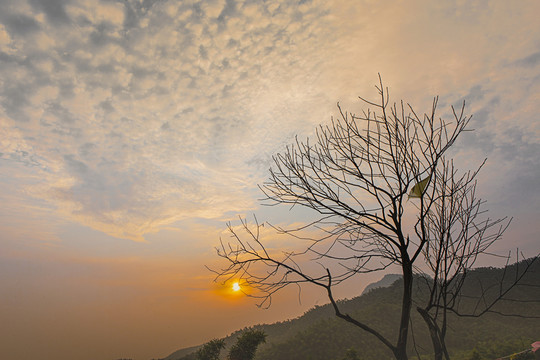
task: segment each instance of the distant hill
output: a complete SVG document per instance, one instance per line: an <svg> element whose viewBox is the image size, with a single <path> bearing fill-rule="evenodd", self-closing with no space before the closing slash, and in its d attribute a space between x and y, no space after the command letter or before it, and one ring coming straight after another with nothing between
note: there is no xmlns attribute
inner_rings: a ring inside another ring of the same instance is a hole
<svg viewBox="0 0 540 360"><path fill-rule="evenodd" d="M391 353L377 342L375 338L343 320L336 318L331 307L327 305L314 307L298 318L283 322L254 326L253 328L263 330L268 335L266 344L261 345L256 356L256 360L343 360L347 349L355 349L362 360L392 359ZM452 356L457 359L470 359L473 350L480 355L480 359L492 359L528 348L531 342L540 340L540 320L522 317L506 317L495 314L488 314L480 318L459 318L450 315L447 343ZM381 281L371 284L362 295L352 299L339 301L342 311L371 325L390 338L395 338L400 312L400 302L402 282L399 275L387 275ZM537 262L524 280L524 286L518 286L507 297L518 301L504 301L499 304L497 310L524 316L533 315L540 316L540 262ZM493 268L481 268L471 271L465 289L470 296L480 291L479 280L488 287L496 283L504 274L503 269ZM413 308L410 354L414 352L412 337L416 340L417 352L430 358L431 348L427 329ZM194 359L193 354L197 347L179 350L163 360L187 360ZM224 357L242 329L225 338L226 348L222 353ZM426 290L416 281L416 301L421 302Z"/></svg>
<svg viewBox="0 0 540 360"><path fill-rule="evenodd" d="M400 279L401 279L402 275L398 274L387 274L380 280L376 282L369 284L364 290L361 295L367 294L369 292L374 289L379 288L383 288L391 286L393 283Z"/></svg>

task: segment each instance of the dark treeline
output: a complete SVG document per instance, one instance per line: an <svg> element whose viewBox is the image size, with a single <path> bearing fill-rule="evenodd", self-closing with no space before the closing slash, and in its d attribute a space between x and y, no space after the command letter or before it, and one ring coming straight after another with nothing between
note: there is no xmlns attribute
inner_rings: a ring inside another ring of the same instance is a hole
<svg viewBox="0 0 540 360"><path fill-rule="evenodd" d="M452 359L474 360L493 359L528 349L531 343L540 339L540 262L536 262L519 286L513 288L504 301L499 302L494 311L515 316L503 316L496 313L489 313L479 318L466 318L450 315L447 343ZM273 360L277 359L298 360L372 360L393 359L392 352L379 344L368 334L340 319L336 318L330 305L316 306L297 319L268 325L258 325L252 328L262 330L267 336L267 343L260 346L255 356L255 360ZM340 302L343 311L363 319L369 324L376 324L386 336L395 337L396 324L399 320L400 309L399 304L402 286L399 279L391 287L375 289L361 296ZM465 299L459 307L464 310L475 308L477 299L481 292L487 292L487 300L491 291L495 295L499 290L500 280L505 276L503 284L511 282L513 272L497 268L479 268L470 273L465 285ZM409 351L411 358L432 359L433 355L427 328L417 312L413 312ZM415 281L415 302L420 303L427 292L420 278ZM193 355L177 356L178 352L166 358L168 360L183 360L194 359ZM224 340L229 347L243 331L239 331ZM532 354L528 354L519 359L525 359Z"/></svg>

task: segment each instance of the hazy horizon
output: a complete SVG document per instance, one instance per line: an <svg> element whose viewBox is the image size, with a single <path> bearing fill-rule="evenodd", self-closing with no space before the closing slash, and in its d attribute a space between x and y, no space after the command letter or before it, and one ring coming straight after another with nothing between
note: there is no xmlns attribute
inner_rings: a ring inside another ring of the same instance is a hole
<svg viewBox="0 0 540 360"><path fill-rule="evenodd" d="M343 109L357 113L366 108L357 97L375 99L379 72L393 101L406 100L420 113L428 112L434 96L438 96L441 117L465 100L473 131L463 134L452 150L458 169L474 169L488 158L479 178L479 195L486 200L490 217L514 217L511 226L493 251L504 255L519 248L527 258L537 254L540 210L540 33L537 26L540 2L474 1L345 1L201 0L185 1L155 0L1 0L0 5L0 235L0 358L26 360L39 357L48 359L110 360L120 358L146 359L164 357L178 349L199 344L249 325L295 318L314 305L326 303L325 294L317 289L303 288L300 304L295 288L278 295L268 311L257 308L254 301L215 284L206 266L220 266L214 248L226 234L226 222L238 223L238 216L285 225L307 221L306 212L289 213L286 207L261 207L258 185L266 180L272 157L295 139L312 136L317 126L338 115L337 101ZM364 287L384 275L375 273L352 282L338 292L339 298L360 295ZM287 240L271 238L273 247L292 245ZM501 264L487 257L479 265Z"/></svg>

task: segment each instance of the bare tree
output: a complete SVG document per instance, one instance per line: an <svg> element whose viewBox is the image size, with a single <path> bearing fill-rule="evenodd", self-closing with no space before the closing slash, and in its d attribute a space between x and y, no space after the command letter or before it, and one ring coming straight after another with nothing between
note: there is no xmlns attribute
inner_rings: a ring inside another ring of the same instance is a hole
<svg viewBox="0 0 540 360"><path fill-rule="evenodd" d="M423 259L422 252L430 240L431 233L428 224L434 204L433 199L423 194L436 185L439 168L445 166L443 156L467 126L471 117L464 115L465 103L457 110L452 107L452 121L436 117L438 97L434 98L431 110L420 118L411 106L402 102L389 105L388 91L380 80L378 103L359 98L371 108L358 115L345 112L339 107L340 117L332 120L331 125L318 127L315 142L298 140L283 153L275 156L268 181L261 186L269 205L285 204L313 209L317 214L315 222L293 229L277 228L278 232L296 237L304 247L299 250L277 251L264 245L260 232L261 225L250 226L244 220L240 229L228 224L232 242L222 243L217 255L227 260L227 265L217 272L217 281L241 277L261 298L260 306L269 306L273 294L290 285L314 284L325 290L337 316L373 335L393 353L396 359L407 359L407 345L412 304L413 274L415 263ZM376 327L341 311L333 293L335 286L350 278L360 274L384 269L391 265L398 265L404 278L401 302L401 313L394 340L379 331ZM312 235L315 228L321 236ZM465 211L458 207L457 212Z"/></svg>
<svg viewBox="0 0 540 360"><path fill-rule="evenodd" d="M450 359L445 341L448 325L448 313L464 317L478 317L490 312L511 316L523 316L519 314L512 314L501 312L495 309L496 304L504 300L517 301L507 297L511 290L519 284L537 258L525 259L519 263L519 254L515 264L510 267L508 256L500 279L478 280L473 283L474 291L465 291L466 280L471 281L469 275L479 256L489 254L489 248L500 239L512 220L505 218L494 219L484 216L486 212L483 208L484 201L476 196L477 176L483 164L474 172L469 171L459 176L452 161L447 161L443 159L435 174L433 187L423 195L432 207L426 215L425 224L429 239L422 250L424 268L417 269L422 283L429 289L427 299L423 305L418 305L417 310L428 327L436 360Z"/></svg>

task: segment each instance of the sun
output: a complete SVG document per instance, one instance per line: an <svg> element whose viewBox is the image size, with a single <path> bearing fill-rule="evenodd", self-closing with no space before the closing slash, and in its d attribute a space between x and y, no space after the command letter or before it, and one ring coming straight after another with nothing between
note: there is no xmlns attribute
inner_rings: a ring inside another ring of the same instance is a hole
<svg viewBox="0 0 540 360"><path fill-rule="evenodd" d="M233 283L232 287L233 291L238 292L236 291L240 291L241 288L238 282L234 282L236 283Z"/></svg>

